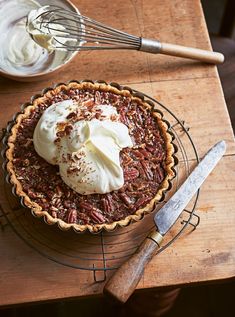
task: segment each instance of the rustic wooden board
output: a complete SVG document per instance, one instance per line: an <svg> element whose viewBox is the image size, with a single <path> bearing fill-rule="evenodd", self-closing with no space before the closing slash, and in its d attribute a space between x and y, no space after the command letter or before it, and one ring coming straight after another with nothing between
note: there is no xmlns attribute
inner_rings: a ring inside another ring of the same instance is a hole
<svg viewBox="0 0 235 317"><path fill-rule="evenodd" d="M220 139L226 140L228 147L225 157L203 186L198 206L198 213L201 218L200 226L192 233L184 235L165 251L154 258L147 268L143 277L138 286L139 289L179 285L183 285L230 278L235 275L235 267L234 194L235 185L234 168L235 152L233 135L217 72L216 67L188 60L158 55L157 56L136 52L81 52L67 67L52 77L39 82L19 83L0 77L1 114L0 121L0 128L5 127L7 122L23 103L29 100L30 96L40 92L44 88L59 82L65 82L72 79L102 79L128 85L157 99L170 109L190 127L190 132L201 157L208 148ZM103 283L94 283L92 272L69 268L53 262L38 254L17 237L10 227L6 227L0 234L0 251L1 255L0 268L0 305L9 305L21 303L53 300L101 294ZM112 2L106 0L74 1L78 5L81 12L96 19L131 33L159 39L166 42L207 49L211 48L201 7L199 0L149 1L135 0ZM5 204L2 184L0 190L1 203ZM195 156L189 151L189 160Z"/></svg>

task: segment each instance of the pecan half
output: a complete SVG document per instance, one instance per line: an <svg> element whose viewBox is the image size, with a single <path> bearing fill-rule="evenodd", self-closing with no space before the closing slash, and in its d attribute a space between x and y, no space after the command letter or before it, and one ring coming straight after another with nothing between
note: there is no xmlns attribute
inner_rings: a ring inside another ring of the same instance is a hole
<svg viewBox="0 0 235 317"><path fill-rule="evenodd" d="M106 197L102 198L101 201L103 205L103 207L105 211L106 212L110 214L111 213L115 210L115 208L112 198L110 194L107 194Z"/></svg>
<svg viewBox="0 0 235 317"><path fill-rule="evenodd" d="M145 173L148 180L152 180L153 178L153 173L150 167L148 162L144 160L141 160L141 163Z"/></svg>
<svg viewBox="0 0 235 317"><path fill-rule="evenodd" d="M142 197L140 198L136 201L136 202L134 206L135 210L139 209L140 207L144 206L149 202L151 198L147 197Z"/></svg>
<svg viewBox="0 0 235 317"><path fill-rule="evenodd" d="M105 222L105 218L101 213L96 210L92 210L90 214L90 216L94 222L99 223L103 223Z"/></svg>
<svg viewBox="0 0 235 317"><path fill-rule="evenodd" d="M68 223L76 223L77 221L77 210L75 209L71 209L67 210L69 211L68 216L68 220L67 218Z"/></svg>
<svg viewBox="0 0 235 317"><path fill-rule="evenodd" d="M128 181L136 179L139 175L139 171L135 168L127 168L129 169L125 169L124 172L124 177L125 181Z"/></svg>
<svg viewBox="0 0 235 317"><path fill-rule="evenodd" d="M89 203L85 201L81 201L80 203L80 207L86 210L87 211L92 211L94 209L93 205L92 205Z"/></svg>
<svg viewBox="0 0 235 317"><path fill-rule="evenodd" d="M124 203L129 206L132 205L132 201L129 196L125 193L120 193L119 196Z"/></svg>

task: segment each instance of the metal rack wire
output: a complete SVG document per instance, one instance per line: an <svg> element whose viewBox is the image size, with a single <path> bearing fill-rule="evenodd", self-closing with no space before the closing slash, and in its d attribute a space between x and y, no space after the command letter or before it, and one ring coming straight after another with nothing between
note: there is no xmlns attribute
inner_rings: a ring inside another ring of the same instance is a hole
<svg viewBox="0 0 235 317"><path fill-rule="evenodd" d="M22 206L12 190L12 186L1 170L4 192L0 194L1 199L0 212L0 226L3 231L7 225L27 244L43 256L53 261L72 268L86 270L90 271L93 275L95 282L103 282L106 278L106 271L116 269L130 256L134 253L140 244L154 226L153 223L153 213L144 217L141 221L132 224L125 228L120 228L112 232L103 232L96 234L85 233L83 234L78 234L72 231L63 232L58 227L46 225L41 218L37 219L30 213L28 209ZM144 94L135 91L149 101L163 113L165 119L170 123L170 127L175 137L175 143L178 148L177 158L178 162L176 169L177 176L172 185L171 191L166 195L165 200L157 205L158 210L164 203L177 189L183 181L189 174L191 166L199 161L198 155L195 146L184 121L179 120L173 112L156 100ZM165 244L159 249L158 253L162 252L168 247L183 233L191 231L195 229L199 223L200 219L195 211L199 195L199 190L165 238ZM2 135L6 137L9 130L4 130Z"/></svg>

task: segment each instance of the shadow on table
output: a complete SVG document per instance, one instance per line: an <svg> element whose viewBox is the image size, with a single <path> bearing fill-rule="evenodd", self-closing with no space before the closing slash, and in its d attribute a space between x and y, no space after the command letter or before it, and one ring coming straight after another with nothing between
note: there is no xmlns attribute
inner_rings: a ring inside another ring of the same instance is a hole
<svg viewBox="0 0 235 317"><path fill-rule="evenodd" d="M235 316L234 293L235 295L235 281L229 283L217 284L204 286L192 287L182 289L172 309L168 313L162 316L169 317L173 317L177 316L184 317L230 317ZM28 305L30 306L0 310L0 316L7 317L26 317L30 316L37 317L47 316L54 317L70 317L68 316L87 317L99 316L106 317L123 317L140 316L147 317L149 316L156 317L160 315L154 314L149 315L148 312L138 314L138 312L133 313L130 309L122 309L112 305L101 297L97 298L89 298L76 301L67 301L59 303L55 303L38 305Z"/></svg>

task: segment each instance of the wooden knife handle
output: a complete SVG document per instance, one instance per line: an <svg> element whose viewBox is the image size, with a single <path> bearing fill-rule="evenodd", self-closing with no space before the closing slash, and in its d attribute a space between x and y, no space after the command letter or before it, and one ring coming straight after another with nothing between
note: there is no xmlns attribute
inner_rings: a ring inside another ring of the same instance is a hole
<svg viewBox="0 0 235 317"><path fill-rule="evenodd" d="M145 267L159 248L163 238L162 235L154 230L143 242L138 249L135 254L124 263L114 274L107 283L104 288L104 294L112 298L116 301L123 303L125 303L134 291L137 285L143 274Z"/></svg>

